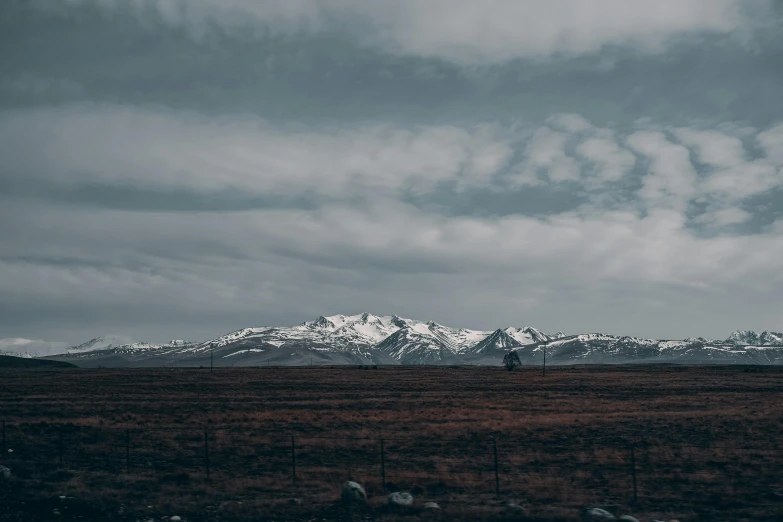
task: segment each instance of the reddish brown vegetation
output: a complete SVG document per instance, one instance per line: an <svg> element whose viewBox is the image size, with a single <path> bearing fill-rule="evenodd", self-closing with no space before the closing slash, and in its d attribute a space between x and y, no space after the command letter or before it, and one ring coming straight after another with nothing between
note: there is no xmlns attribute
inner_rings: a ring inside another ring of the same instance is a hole
<svg viewBox="0 0 783 522"><path fill-rule="evenodd" d="M783 431L783 368L697 367L553 367L544 379L534 368L511 372L498 368L339 368L185 369L14 371L0 372L0 418L6 421L7 446L15 449L10 465L18 478L14 495L72 494L106 508L126 505L125 517L133 519L146 514L186 514L190 520L254 520L277 513L293 518L338 516L330 507L342 482L350 477L364 483L371 495L382 496L380 442L384 438L386 480L390 487L416 491L417 500L437 500L451 517L494 519L503 512L495 495L493 440L497 446L501 499L517 501L542 520L573 520L580 506L596 503L620 505L622 511L689 520L735 519L772 520L781 515L783 454L778 439ZM632 506L631 446L636 461L638 504ZM294 436L297 480L293 483L290 437ZM208 437L210 480L206 477L205 429ZM376 509L369 514L384 519L394 518ZM287 503L292 496L304 500L300 506Z"/></svg>

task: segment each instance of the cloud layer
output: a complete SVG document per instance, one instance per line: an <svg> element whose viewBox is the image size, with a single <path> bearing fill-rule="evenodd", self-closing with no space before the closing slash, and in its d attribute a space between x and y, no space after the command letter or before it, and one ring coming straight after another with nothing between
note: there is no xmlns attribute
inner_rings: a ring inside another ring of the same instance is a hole
<svg viewBox="0 0 783 522"><path fill-rule="evenodd" d="M394 313L476 328L531 324L548 331L603 331L660 337L725 336L735 328L780 330L783 215L783 116L779 100L782 19L776 2L728 0L602 1L561 0L510 2L337 0L265 2L246 0L33 0L10 3L0 11L0 304L0 338L50 339L75 343L109 332L141 340L200 339L249 325L290 324L332 313Z"/></svg>
<svg viewBox="0 0 783 522"><path fill-rule="evenodd" d="M660 303L753 294L760 303L774 301L783 286L783 245L780 220L752 234L739 235L723 228L752 219L752 208L740 208L745 198L783 185L783 163L776 155L782 134L778 126L745 136L766 154L752 159L739 139L714 129L641 127L628 133L595 126L577 115L556 115L539 126L435 126L407 128L393 125L359 124L338 129L310 126L278 127L252 116L210 118L197 114L106 105L76 106L0 113L0 155L6 158L2 178L21 197L4 201L0 213L0 292L8 314L46 305L92 318L99 324L137 306L172 323L184 323L199 314L227 314L266 323L260 311L276 310L282 317L301 309L313 314L361 309L407 313L426 316L425 309L436 309L454 321L493 303L476 327L494 327L532 315L544 328L561 329L588 319L602 323L587 307L588 302L620 307L629 291L641 315L661 313ZM59 196L86 186L133 187L149 195L186 193L219 194L227 189L268 198L311 197L310 204L261 205L251 210L188 213L63 204ZM406 198L469 191L524 191L531 185L556 190L561 184L574 184L593 196L587 204L544 217L525 214L524 208L502 215L452 214L411 204ZM639 319L635 333L654 335L653 325ZM710 202L694 217L691 207L701 199ZM451 298L461 309L450 313L443 303ZM616 200L611 210L601 204L608 194ZM713 302L703 313L718 314L721 306ZM531 183L518 183L523 171Z"/></svg>
<svg viewBox="0 0 783 522"><path fill-rule="evenodd" d="M252 0L67 0L67 6L99 5L112 14L129 10L146 20L160 19L172 25L185 27L202 38L214 23L227 30L250 27L271 34L315 34L332 31L346 32L359 42L395 53L433 57L465 65L496 63L518 58L536 58L594 53L606 46L629 45L643 52L660 53L678 37L699 34L747 33L752 30L753 19L770 8L771 2L765 0L751 5L741 0L660 0L656 2L629 0L595 0L589 3L578 0L536 0L521 2L510 0L488 0L478 3L467 0L403 0L396 2L377 0L288 0L284 2L260 2ZM44 9L61 11L68 8L41 1L37 4Z"/></svg>

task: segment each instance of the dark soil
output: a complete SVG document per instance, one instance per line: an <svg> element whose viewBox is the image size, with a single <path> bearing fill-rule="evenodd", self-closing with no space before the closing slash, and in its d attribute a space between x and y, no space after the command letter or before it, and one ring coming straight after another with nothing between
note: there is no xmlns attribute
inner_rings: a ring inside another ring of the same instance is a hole
<svg viewBox="0 0 783 522"><path fill-rule="evenodd" d="M313 520L415 520L431 518L447 520L511 520L505 504L511 501L524 505L534 520L576 520L584 505L608 505L618 514L630 513L642 520L783 520L783 452L779 441L783 428L783 367L604 366L551 368L545 378L533 367L511 372L501 368L319 367L238 369L0 370L0 420L7 422L1 463L12 469L12 480L0 483L0 520L142 520L177 515L188 521ZM341 483L351 478L364 484L371 502L362 512L347 512L337 502ZM384 503L389 490L414 491L416 505L407 512L391 511ZM423 502L433 500L443 508L437 516L422 511Z"/></svg>

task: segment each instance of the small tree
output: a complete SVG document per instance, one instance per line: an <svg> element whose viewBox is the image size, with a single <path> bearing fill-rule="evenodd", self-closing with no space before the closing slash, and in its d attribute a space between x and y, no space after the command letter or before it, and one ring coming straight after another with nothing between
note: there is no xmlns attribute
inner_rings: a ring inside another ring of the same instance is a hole
<svg viewBox="0 0 783 522"><path fill-rule="evenodd" d="M505 355L503 359L503 363L507 370L512 371L516 369L517 367L521 366L521 362L518 355L515 351L511 351Z"/></svg>

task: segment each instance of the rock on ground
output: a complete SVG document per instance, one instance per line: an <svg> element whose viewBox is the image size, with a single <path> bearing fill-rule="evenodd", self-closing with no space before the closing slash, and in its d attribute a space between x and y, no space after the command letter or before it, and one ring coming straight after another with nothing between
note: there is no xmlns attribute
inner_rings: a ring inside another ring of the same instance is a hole
<svg viewBox="0 0 783 522"><path fill-rule="evenodd" d="M413 505L413 497L410 493L404 492L393 492L388 497L388 504L395 506L404 506L408 507Z"/></svg>
<svg viewBox="0 0 783 522"><path fill-rule="evenodd" d="M11 478L11 471L8 467L4 466L0 466L0 479L5 480L7 480Z"/></svg>
<svg viewBox="0 0 783 522"><path fill-rule="evenodd" d="M586 508L583 510L582 517L583 519L589 521L616 520L614 516L606 510L598 508Z"/></svg>
<svg viewBox="0 0 783 522"><path fill-rule="evenodd" d="M436 510L440 509L440 506L435 502L425 502L423 508L426 510Z"/></svg>
<svg viewBox="0 0 783 522"><path fill-rule="evenodd" d="M526 509L518 504L514 503L510 503L506 504L506 509L510 512L521 515L526 515L527 513Z"/></svg>
<svg viewBox="0 0 783 522"><path fill-rule="evenodd" d="M367 500L367 496L363 487L357 483L352 481L348 481L342 485L341 499L342 503L347 505L358 504L364 504Z"/></svg>
<svg viewBox="0 0 783 522"><path fill-rule="evenodd" d="M628 522L639 522L639 520L632 516L628 515L624 515L622 516L617 519L623 521Z"/></svg>

